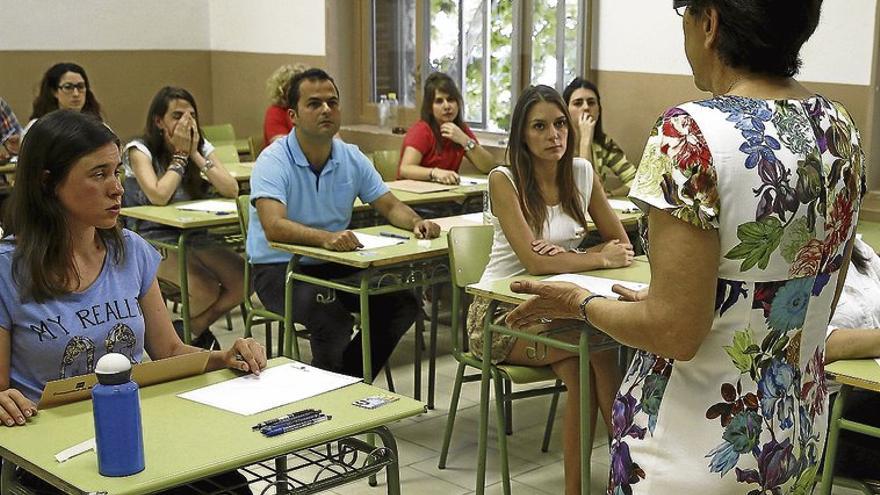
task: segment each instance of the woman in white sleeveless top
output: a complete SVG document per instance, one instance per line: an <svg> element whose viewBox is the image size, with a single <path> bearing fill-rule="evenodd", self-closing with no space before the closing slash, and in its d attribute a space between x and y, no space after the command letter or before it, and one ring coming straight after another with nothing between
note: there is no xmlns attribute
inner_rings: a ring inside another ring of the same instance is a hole
<svg viewBox="0 0 880 495"><path fill-rule="evenodd" d="M558 93L548 86L534 86L526 89L519 98L513 114L508 152L510 167L498 167L489 174L489 217L494 228L492 252L481 281L497 280L527 273L537 275L581 272L594 269L621 267L632 263L633 251L623 226L611 208L589 162L574 158L575 140L567 107ZM578 355L555 349L534 353L534 343L496 334L492 343L492 361L531 366L550 366L567 387L568 393L564 416L563 435L566 493L577 493L580 485L578 410ZM597 406L608 424L612 399L621 379L617 367L615 350L591 355L594 398L590 400L595 418ZM490 301L477 297L467 313L471 352L479 353L482 349L482 324ZM605 242L585 250L577 249L587 233L587 218L592 219ZM501 321L512 306L501 305L494 316L496 321ZM536 333L550 329L544 325L530 327Z"/></svg>

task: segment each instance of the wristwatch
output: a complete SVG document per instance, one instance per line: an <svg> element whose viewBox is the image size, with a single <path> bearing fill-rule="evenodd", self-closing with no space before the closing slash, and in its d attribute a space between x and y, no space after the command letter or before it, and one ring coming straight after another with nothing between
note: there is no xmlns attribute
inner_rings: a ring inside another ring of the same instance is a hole
<svg viewBox="0 0 880 495"><path fill-rule="evenodd" d="M464 147L467 153L468 152L472 151L476 147L477 143L472 139L468 139Z"/></svg>
<svg viewBox="0 0 880 495"><path fill-rule="evenodd" d="M202 170L206 172L212 168L213 168L215 164L209 159L206 159L205 162L204 167L203 165Z"/></svg>

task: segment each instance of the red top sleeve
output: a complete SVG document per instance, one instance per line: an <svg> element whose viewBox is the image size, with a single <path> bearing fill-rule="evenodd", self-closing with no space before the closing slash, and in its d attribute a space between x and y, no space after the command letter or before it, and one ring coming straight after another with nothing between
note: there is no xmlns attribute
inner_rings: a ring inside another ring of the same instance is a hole
<svg viewBox="0 0 880 495"><path fill-rule="evenodd" d="M268 146L272 137L279 135L287 135L293 129L293 123L288 113L286 108L275 105L270 105L266 111L264 121L264 146Z"/></svg>
<svg viewBox="0 0 880 495"><path fill-rule="evenodd" d="M405 137L401 149L401 160L406 147L412 147L422 154L420 165L424 167L435 168L458 171L466 149L446 138L441 139L438 147L432 130L428 123L420 120L410 128ZM476 137L467 125L463 125L463 130L467 136L476 141ZM398 168L398 178L399 172L400 162Z"/></svg>

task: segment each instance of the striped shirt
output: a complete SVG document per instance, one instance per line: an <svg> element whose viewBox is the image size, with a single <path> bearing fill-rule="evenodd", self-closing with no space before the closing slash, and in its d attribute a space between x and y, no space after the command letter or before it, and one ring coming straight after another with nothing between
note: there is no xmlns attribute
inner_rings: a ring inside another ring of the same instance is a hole
<svg viewBox="0 0 880 495"><path fill-rule="evenodd" d="M610 137L606 135L604 141L594 140L592 144L593 164L596 172L604 187L606 194L610 194L612 190L617 188L621 185L630 186L636 174L636 166L629 162L622 149ZM613 183L609 183L608 178L613 175L618 180Z"/></svg>
<svg viewBox="0 0 880 495"><path fill-rule="evenodd" d="M17 134L21 134L22 129L11 108L1 97L0 100L0 144L4 143L11 137Z"/></svg>

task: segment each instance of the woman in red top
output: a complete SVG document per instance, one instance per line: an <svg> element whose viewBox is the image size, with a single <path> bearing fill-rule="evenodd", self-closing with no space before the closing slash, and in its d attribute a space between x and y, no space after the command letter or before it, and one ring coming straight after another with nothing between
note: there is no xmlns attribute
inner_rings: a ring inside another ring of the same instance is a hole
<svg viewBox="0 0 880 495"><path fill-rule="evenodd" d="M421 120L411 127L404 138L398 170L398 178L432 181L448 184L457 184L459 180L458 170L465 155L482 173L488 173L494 165L494 160L490 153L481 146L472 132L462 119L463 103L461 93L451 78L443 73L435 72L428 77L425 84L421 112Z"/></svg>
<svg viewBox="0 0 880 495"><path fill-rule="evenodd" d="M267 81L267 94L271 103L266 111L264 119L264 147L289 134L294 125L291 117L288 112L287 103L287 93L292 76L307 70L303 64L296 64L295 66L284 65L275 70Z"/></svg>

